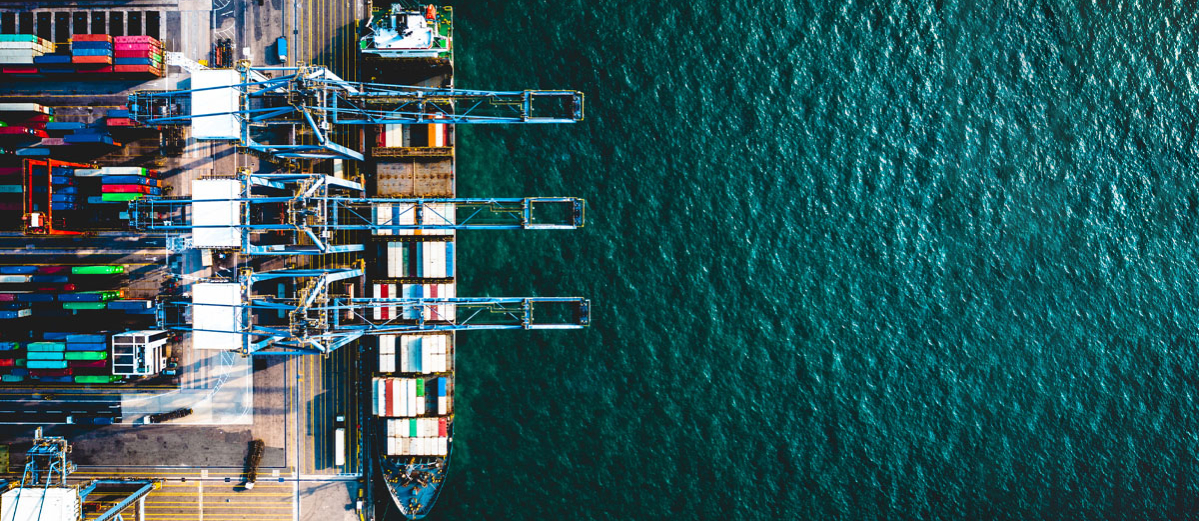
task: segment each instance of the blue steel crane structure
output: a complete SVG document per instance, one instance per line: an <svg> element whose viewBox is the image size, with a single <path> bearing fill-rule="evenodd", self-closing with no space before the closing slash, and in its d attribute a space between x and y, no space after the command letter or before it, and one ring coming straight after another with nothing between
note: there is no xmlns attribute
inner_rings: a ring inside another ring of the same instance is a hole
<svg viewBox="0 0 1199 521"><path fill-rule="evenodd" d="M361 267L313 269L283 269L258 272L244 269L237 280L223 282L237 285L242 300L237 303L223 303L184 301L172 303L181 306L212 308L230 307L238 309L235 329L201 329L188 324L161 323L160 327L183 331L220 333L237 335L241 340L235 349L246 355L305 354L326 354L363 336L428 331L458 331L488 329L580 329L590 325L590 304L587 299L575 297L509 297L399 298L355 297L334 288L337 282L360 279L365 273ZM257 291L254 286L260 282L287 280L295 289L283 296ZM373 318L372 310L390 308L387 319Z"/></svg>
<svg viewBox="0 0 1199 521"><path fill-rule="evenodd" d="M322 174L259 174L244 172L237 177L237 195L217 198L151 198L131 202L129 215L133 228L149 232L184 233L208 229L230 229L238 233L241 253L252 255L310 255L362 251L363 244L334 244L340 233L357 231L393 235L408 230L431 230L574 229L584 225L585 201L579 198L561 197L494 198L363 198L362 184ZM230 204L236 210L225 221L198 223L194 216L212 212L205 206ZM266 245L254 239L272 233L274 242ZM291 236L280 242L280 234Z"/></svg>
<svg viewBox="0 0 1199 521"><path fill-rule="evenodd" d="M242 146L282 158L341 159L364 160L363 154L333 142L329 135L333 125L417 124L422 123L470 124L538 124L579 122L584 118L584 97L581 92L564 90L492 91L393 85L347 81L323 67L311 66L287 67L254 67L243 65L238 68L238 82L187 90L161 91L139 91L129 96L130 117L146 125L185 125L198 118L234 117L241 129L237 138ZM262 140L262 129L277 125L304 126L313 134L315 144L282 143L271 144ZM227 98L228 103L217 104L230 110L194 107L192 101L197 93Z"/></svg>

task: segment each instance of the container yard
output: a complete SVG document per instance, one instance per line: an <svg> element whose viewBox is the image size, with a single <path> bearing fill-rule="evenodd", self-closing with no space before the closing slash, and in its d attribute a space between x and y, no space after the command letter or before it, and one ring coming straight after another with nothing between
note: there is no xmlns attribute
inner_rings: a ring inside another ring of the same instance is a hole
<svg viewBox="0 0 1199 521"><path fill-rule="evenodd" d="M420 519L428 514L451 481L456 387L455 352L472 348L470 330L582 329L590 324L590 303L580 296L462 296L456 282L470 272L456 261L458 234L577 229L585 223L585 201L562 194L496 194L492 197L459 198L456 189L456 126L468 124L571 124L583 120L583 93L569 91L456 89L452 6L396 3L330 5L321 14L268 3L235 1L198 7L186 2L157 8L79 8L53 2L0 6L0 325L0 445L13 458L7 469L12 491L0 497L2 519ZM25 495L54 498L35 509Z"/></svg>

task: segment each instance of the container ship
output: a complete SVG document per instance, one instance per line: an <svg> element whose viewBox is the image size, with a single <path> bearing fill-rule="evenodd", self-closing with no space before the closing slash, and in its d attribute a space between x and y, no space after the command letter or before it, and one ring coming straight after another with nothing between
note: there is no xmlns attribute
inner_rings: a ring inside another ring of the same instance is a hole
<svg viewBox="0 0 1199 521"><path fill-rule="evenodd" d="M378 363L371 384L376 465L387 493L398 510L409 519L421 519L431 511L445 482L452 450L455 335L451 332L378 336L375 351ZM452 8L447 6L394 4L374 8L359 43L365 75L370 81L453 88ZM388 125L370 127L373 142L367 166L375 171L370 189L374 197L455 198L455 163L452 124ZM455 236L453 230L382 230L373 236L377 262L371 280L373 296L383 298L446 298L455 296ZM375 207L373 217L379 224L409 218L398 209L383 205ZM405 319L416 310L383 307L374 310L376 320ZM424 312L428 318L450 322L455 318L454 305L437 305ZM452 224L454 208L434 203L424 208L425 221L435 214Z"/></svg>

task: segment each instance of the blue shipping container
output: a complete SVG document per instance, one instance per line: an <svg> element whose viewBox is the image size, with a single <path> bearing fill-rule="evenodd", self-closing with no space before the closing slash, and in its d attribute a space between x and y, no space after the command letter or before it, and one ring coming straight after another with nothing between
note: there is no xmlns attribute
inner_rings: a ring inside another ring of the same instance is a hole
<svg viewBox="0 0 1199 521"><path fill-rule="evenodd" d="M67 194L77 194L78 188L73 186L64 186L56 188L56 193Z"/></svg>
<svg viewBox="0 0 1199 521"><path fill-rule="evenodd" d="M46 130L75 130L85 128L85 123L79 122L48 122L46 125ZM73 175L73 168L55 167L52 173L54 175L70 176Z"/></svg>
<svg viewBox="0 0 1199 521"><path fill-rule="evenodd" d="M74 202L51 202L51 210L73 210L76 208Z"/></svg>
<svg viewBox="0 0 1199 521"><path fill-rule="evenodd" d="M72 49L72 56L109 56L113 53L111 49L85 48L80 49Z"/></svg>
<svg viewBox="0 0 1199 521"><path fill-rule="evenodd" d="M22 316L32 316L25 310L0 310L0 319L13 319L22 318Z"/></svg>
<svg viewBox="0 0 1199 521"><path fill-rule="evenodd" d="M121 65L153 65L154 63L151 58L123 57L114 58L114 64ZM110 116L111 117L119 117L117 116Z"/></svg>
<svg viewBox="0 0 1199 521"><path fill-rule="evenodd" d="M68 276L62 275L32 275L30 282L39 283L67 283L69 280Z"/></svg>
<svg viewBox="0 0 1199 521"><path fill-rule="evenodd" d="M69 343L102 343L107 342L108 335L104 334L70 334L65 337L65 340Z"/></svg>
<svg viewBox="0 0 1199 521"><path fill-rule="evenodd" d="M36 56L32 59L34 64L71 64L71 56L68 54L47 54L49 55Z"/></svg>
<svg viewBox="0 0 1199 521"><path fill-rule="evenodd" d="M39 378L40 381L46 383L73 383L73 378L70 376L58 376L52 377L48 376L44 376Z"/></svg>
<svg viewBox="0 0 1199 521"><path fill-rule="evenodd" d="M67 351L107 351L107 344L103 343L69 343L65 346Z"/></svg>
<svg viewBox="0 0 1199 521"><path fill-rule="evenodd" d="M74 194L64 193L56 193L51 195L51 202L68 202L72 203L76 200Z"/></svg>
<svg viewBox="0 0 1199 521"><path fill-rule="evenodd" d="M13 350L17 348L18 344L15 342L0 342L0 351Z"/></svg>
<svg viewBox="0 0 1199 521"><path fill-rule="evenodd" d="M81 41L77 42L71 42L71 51L78 56L77 50L89 50L106 49L110 50L113 49L113 43L104 41Z"/></svg>
<svg viewBox="0 0 1199 521"><path fill-rule="evenodd" d="M130 113L129 114L129 110L123 109L109 109L106 114L108 117L119 118L128 118Z"/></svg>
<svg viewBox="0 0 1199 521"><path fill-rule="evenodd" d="M28 370L24 368L13 368L10 373L17 376L27 376L28 374Z"/></svg>
<svg viewBox="0 0 1199 521"><path fill-rule="evenodd" d="M152 307L151 301L147 300L116 300L108 302L108 309L128 309L132 310L147 309Z"/></svg>
<svg viewBox="0 0 1199 521"><path fill-rule="evenodd" d="M110 135L87 133L83 133L81 134L74 134L63 137L66 143L101 143L111 145L113 144L113 140Z"/></svg>
<svg viewBox="0 0 1199 521"><path fill-rule="evenodd" d="M438 377L438 397L442 397L446 396L446 378L442 377Z"/></svg>
<svg viewBox="0 0 1199 521"><path fill-rule="evenodd" d="M31 274L36 273L38 267L34 266L0 266L0 274Z"/></svg>
<svg viewBox="0 0 1199 521"><path fill-rule="evenodd" d="M67 176L52 176L52 185L72 185L74 182L73 177Z"/></svg>

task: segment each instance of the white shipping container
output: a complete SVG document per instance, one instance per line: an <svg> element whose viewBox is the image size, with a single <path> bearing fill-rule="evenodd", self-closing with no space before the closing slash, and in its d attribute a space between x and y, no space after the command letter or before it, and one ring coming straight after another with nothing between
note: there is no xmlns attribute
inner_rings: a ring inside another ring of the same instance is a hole
<svg viewBox="0 0 1199 521"><path fill-rule="evenodd" d="M414 204L407 204L397 207L396 224L401 225L416 225L416 209ZM421 231L413 229L402 229L395 234L400 235L419 235Z"/></svg>
<svg viewBox="0 0 1199 521"><path fill-rule="evenodd" d="M385 204L377 204L372 207L376 225L390 225L392 220L392 206ZM373 235L393 235L392 230L386 229L377 229L373 231Z"/></svg>
<svg viewBox="0 0 1199 521"><path fill-rule="evenodd" d="M31 280L32 275L0 275L0 283L25 283Z"/></svg>
<svg viewBox="0 0 1199 521"><path fill-rule="evenodd" d="M418 402L419 398L416 393L416 379L407 379L408 399L408 416L415 417L419 415L421 411L418 408Z"/></svg>
<svg viewBox="0 0 1199 521"><path fill-rule="evenodd" d="M387 455L398 455L397 439L395 438L387 438Z"/></svg>
<svg viewBox="0 0 1199 521"><path fill-rule="evenodd" d="M448 438L444 437L441 437L437 439L438 447L437 454L443 456L448 455Z"/></svg>
<svg viewBox="0 0 1199 521"><path fill-rule="evenodd" d="M0 103L0 112L36 112L44 114L52 115L53 111L51 108L35 103L15 102L17 103ZM82 169L76 169L76 176L77 174Z"/></svg>
<svg viewBox="0 0 1199 521"><path fill-rule="evenodd" d="M392 412L391 416L398 417L402 417L409 416L408 411L408 386L399 378L395 378L391 382L394 390L396 388L396 400L392 405Z"/></svg>
<svg viewBox="0 0 1199 521"><path fill-rule="evenodd" d="M375 320L381 320L382 316L382 308L378 307L374 307L372 310L372 318ZM378 299L382 293L381 284L373 284L373 295Z"/></svg>
<svg viewBox="0 0 1199 521"><path fill-rule="evenodd" d="M380 335L379 340L380 352L386 354L394 354L395 350L395 335Z"/></svg>
<svg viewBox="0 0 1199 521"><path fill-rule="evenodd" d="M426 242L422 243L423 255L423 277L438 278L446 277L446 242Z"/></svg>
<svg viewBox="0 0 1199 521"><path fill-rule="evenodd" d="M440 396L438 399L438 415L444 415L448 414L448 397Z"/></svg>
<svg viewBox="0 0 1199 521"><path fill-rule="evenodd" d="M390 278L395 278L402 277L401 264L402 252L403 250L400 243L387 243L387 276Z"/></svg>
<svg viewBox="0 0 1199 521"><path fill-rule="evenodd" d="M376 409L376 416L387 416L388 411L386 409L386 396L387 392L386 385L386 381L382 379L376 379L376 394L378 397L378 401Z"/></svg>

